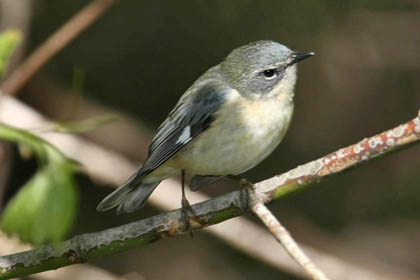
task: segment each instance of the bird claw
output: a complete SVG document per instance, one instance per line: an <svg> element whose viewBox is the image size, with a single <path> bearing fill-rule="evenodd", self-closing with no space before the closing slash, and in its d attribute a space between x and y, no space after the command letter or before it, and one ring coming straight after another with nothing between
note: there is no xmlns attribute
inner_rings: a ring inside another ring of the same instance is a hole
<svg viewBox="0 0 420 280"><path fill-rule="evenodd" d="M189 212L193 215L191 216L195 216L194 212L188 200L184 197L183 196L181 203L182 206L181 211L181 217L183 221L184 225L185 231L188 231L190 236L193 237L192 228L190 222L190 217Z"/></svg>
<svg viewBox="0 0 420 280"><path fill-rule="evenodd" d="M240 200L242 205L246 205L245 206L246 209L250 209L250 202L249 191L254 189L254 185L250 182L244 178L237 175L230 175L227 177L233 180L239 184L241 188L240 195Z"/></svg>

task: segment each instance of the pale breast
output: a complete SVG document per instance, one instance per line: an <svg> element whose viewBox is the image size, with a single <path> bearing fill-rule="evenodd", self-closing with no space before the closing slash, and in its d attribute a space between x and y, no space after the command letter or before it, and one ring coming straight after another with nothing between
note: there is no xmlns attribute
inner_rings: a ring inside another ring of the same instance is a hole
<svg viewBox="0 0 420 280"><path fill-rule="evenodd" d="M270 154L282 140L286 132L290 122L293 110L293 104L290 102L280 102L280 100L254 101L245 101L241 95L237 94L230 97L224 105L212 126L193 141L172 159L168 164L182 168L191 174L208 175L216 175L239 174L244 172L258 164Z"/></svg>

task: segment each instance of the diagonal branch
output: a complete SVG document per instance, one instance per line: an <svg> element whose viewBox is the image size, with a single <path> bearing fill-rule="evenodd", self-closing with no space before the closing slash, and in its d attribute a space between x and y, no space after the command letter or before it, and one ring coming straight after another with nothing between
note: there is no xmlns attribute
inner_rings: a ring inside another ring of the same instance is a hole
<svg viewBox="0 0 420 280"><path fill-rule="evenodd" d="M86 261L101 256L114 254L135 247L140 247L165 237L171 237L185 233L181 217L180 209L164 213L136 222L98 232L76 236L65 242L57 248L47 246L37 249L6 256L0 258L0 279L7 279L57 268ZM363 163L381 156L387 155L420 142L420 116L406 123L330 154L285 173L255 184L257 197L266 203L285 196L310 186L330 176L335 175ZM212 225L243 214L249 210L242 189L192 206L197 216L191 221L193 229L198 229Z"/></svg>
<svg viewBox="0 0 420 280"><path fill-rule="evenodd" d="M126 279L103 269L90 264L83 264L76 266L71 266L58 270L41 273L35 275L31 275L30 279L37 280L68 279L90 279L113 280L124 280ZM18 250L22 251L31 249L31 245L23 244L21 243L18 238L13 238L7 237L4 233L0 232L0 254L9 254L14 251Z"/></svg>
<svg viewBox="0 0 420 280"><path fill-rule="evenodd" d="M15 95L38 70L47 63L50 59L67 45L82 32L99 18L111 5L115 3L115 0L94 0L80 11L59 29L24 61L10 76L7 80L5 80L1 88L4 94L11 95Z"/></svg>
<svg viewBox="0 0 420 280"><path fill-rule="evenodd" d="M272 213L267 207L264 202L264 196L258 194L258 190L254 187L256 186L245 179L238 176L232 176L233 178L238 180L239 184L248 190L247 194L248 206L253 213L260 219L274 237L283 247L289 255L313 280L329 280L329 279L320 268L316 266L308 256L304 252L286 229Z"/></svg>
<svg viewBox="0 0 420 280"><path fill-rule="evenodd" d="M412 120L394 128L365 139L357 143L338 150L321 158L300 166L285 173L276 176L256 184L256 188L261 194L265 196L265 203L269 202L274 199L282 197L304 189L331 176L335 175L356 167L361 164L406 148L418 143L420 139L420 110L419 115Z"/></svg>
<svg viewBox="0 0 420 280"><path fill-rule="evenodd" d="M303 251L287 230L277 219L266 206L263 202L257 201L252 207L252 211L257 215L269 230L276 239L286 250L293 259L303 268L305 272L315 280L329 280L325 274L311 261Z"/></svg>

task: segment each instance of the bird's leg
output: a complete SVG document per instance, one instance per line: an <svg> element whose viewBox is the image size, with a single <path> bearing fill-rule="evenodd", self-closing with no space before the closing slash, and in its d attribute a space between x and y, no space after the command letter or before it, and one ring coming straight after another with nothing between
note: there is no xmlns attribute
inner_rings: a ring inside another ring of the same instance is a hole
<svg viewBox="0 0 420 280"><path fill-rule="evenodd" d="M182 208L181 207L182 215L182 220L184 221L185 227L186 230L189 231L190 236L193 237L192 231L189 220L189 216L188 211L189 211L194 215L192 208L189 202L186 197L185 192L185 170L182 170L181 173L181 178L182 194L182 198L181 202Z"/></svg>

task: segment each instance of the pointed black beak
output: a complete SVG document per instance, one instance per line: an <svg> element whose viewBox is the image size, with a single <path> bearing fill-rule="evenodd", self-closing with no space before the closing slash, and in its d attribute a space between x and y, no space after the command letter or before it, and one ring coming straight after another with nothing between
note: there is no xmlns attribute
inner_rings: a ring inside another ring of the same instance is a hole
<svg viewBox="0 0 420 280"><path fill-rule="evenodd" d="M292 60L289 64L288 66L290 66L298 62L314 55L316 54L313 52L303 53L295 52L293 53L292 54Z"/></svg>

